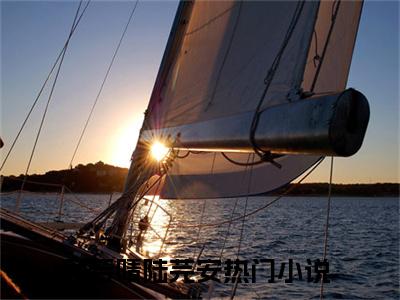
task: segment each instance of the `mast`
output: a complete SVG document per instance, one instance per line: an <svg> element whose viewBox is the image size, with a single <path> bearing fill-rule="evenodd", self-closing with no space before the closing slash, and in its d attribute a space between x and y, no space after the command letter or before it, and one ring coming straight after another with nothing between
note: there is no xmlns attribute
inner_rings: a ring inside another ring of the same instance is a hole
<svg viewBox="0 0 400 300"><path fill-rule="evenodd" d="M359 92L352 89L345 89L362 4L357 2L273 1L248 2L244 1L186 2L182 1L179 6L150 100L123 194L119 202L113 224L110 231L113 242L109 245L119 250L131 212L135 205L135 197L142 184L155 174L156 164L149 163L148 154L152 142L174 140L168 147L174 150L187 150L186 154L177 159L169 171L161 192L174 189L174 197L188 198L233 197L259 194L275 189L288 183L310 167L324 155L349 156L357 152L363 141L369 118L369 107L366 98ZM245 191L240 183L246 174L248 164L218 157L214 152L236 152L231 154L240 162L249 162L250 154L258 154L261 159L251 171L258 174Z"/></svg>

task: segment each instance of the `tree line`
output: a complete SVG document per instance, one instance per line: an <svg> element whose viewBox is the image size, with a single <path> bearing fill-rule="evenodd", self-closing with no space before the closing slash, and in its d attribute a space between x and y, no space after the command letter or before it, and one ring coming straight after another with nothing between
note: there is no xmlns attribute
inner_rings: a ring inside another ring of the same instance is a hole
<svg viewBox="0 0 400 300"><path fill-rule="evenodd" d="M90 163L86 165L80 164L71 169L45 172L45 174L33 174L28 176L24 186L24 190L36 192L59 192L62 185L66 186L70 190L77 193L101 193L122 192L124 185L125 178L129 169L112 166L100 161L94 164ZM400 184L396 183L377 183L373 184L332 184L332 196L338 196L386 197L385 196L399 197ZM292 190L286 195L297 196L316 196L327 195L329 187L328 183L302 183L291 189L292 183L269 193L266 195L279 195L285 192L288 188ZM1 185L1 192L7 192L14 191L20 189L25 175L21 175L17 176L2 176Z"/></svg>

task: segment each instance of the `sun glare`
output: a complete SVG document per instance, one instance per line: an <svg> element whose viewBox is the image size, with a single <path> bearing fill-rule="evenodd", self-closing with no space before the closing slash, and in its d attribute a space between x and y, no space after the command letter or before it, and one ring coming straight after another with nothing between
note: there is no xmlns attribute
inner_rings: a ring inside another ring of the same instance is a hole
<svg viewBox="0 0 400 300"><path fill-rule="evenodd" d="M135 148L136 143L142 120L139 117L129 124L121 127L116 133L114 138L114 142L112 144L111 153L110 155L112 164L121 167L129 168L130 164L130 161L132 153Z"/></svg>
<svg viewBox="0 0 400 300"><path fill-rule="evenodd" d="M153 158L159 162L163 160L167 156L169 152L169 148L160 142L157 141L153 143L151 147L151 154Z"/></svg>

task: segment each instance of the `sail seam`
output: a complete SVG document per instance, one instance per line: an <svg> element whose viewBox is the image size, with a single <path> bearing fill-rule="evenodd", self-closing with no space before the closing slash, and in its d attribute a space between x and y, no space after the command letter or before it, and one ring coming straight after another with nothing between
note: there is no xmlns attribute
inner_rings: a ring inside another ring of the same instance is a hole
<svg viewBox="0 0 400 300"><path fill-rule="evenodd" d="M218 14L214 17L210 19L206 22L198 27L189 32L186 33L185 36L188 36L193 34L201 30L209 25L227 13L232 10L235 6L235 4L233 5L227 9L223 11L219 14Z"/></svg>

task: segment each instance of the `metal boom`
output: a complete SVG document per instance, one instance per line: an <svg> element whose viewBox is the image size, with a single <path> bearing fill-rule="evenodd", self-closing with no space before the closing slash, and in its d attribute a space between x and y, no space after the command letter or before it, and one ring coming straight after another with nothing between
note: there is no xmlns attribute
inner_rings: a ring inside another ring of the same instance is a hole
<svg viewBox="0 0 400 300"><path fill-rule="evenodd" d="M308 154L328 156L351 156L359 150L363 142L369 119L369 103L363 94L353 89L348 89L340 93L312 98L304 99L268 108L260 112L258 124L254 136L257 147L278 154ZM249 138L251 124L253 120L254 112L247 112L242 114L180 126L153 130L143 130L141 140L150 143L155 139L164 139L169 135L173 137L179 135L179 145L174 145L175 148L194 150L213 151L252 152L253 148Z"/></svg>

